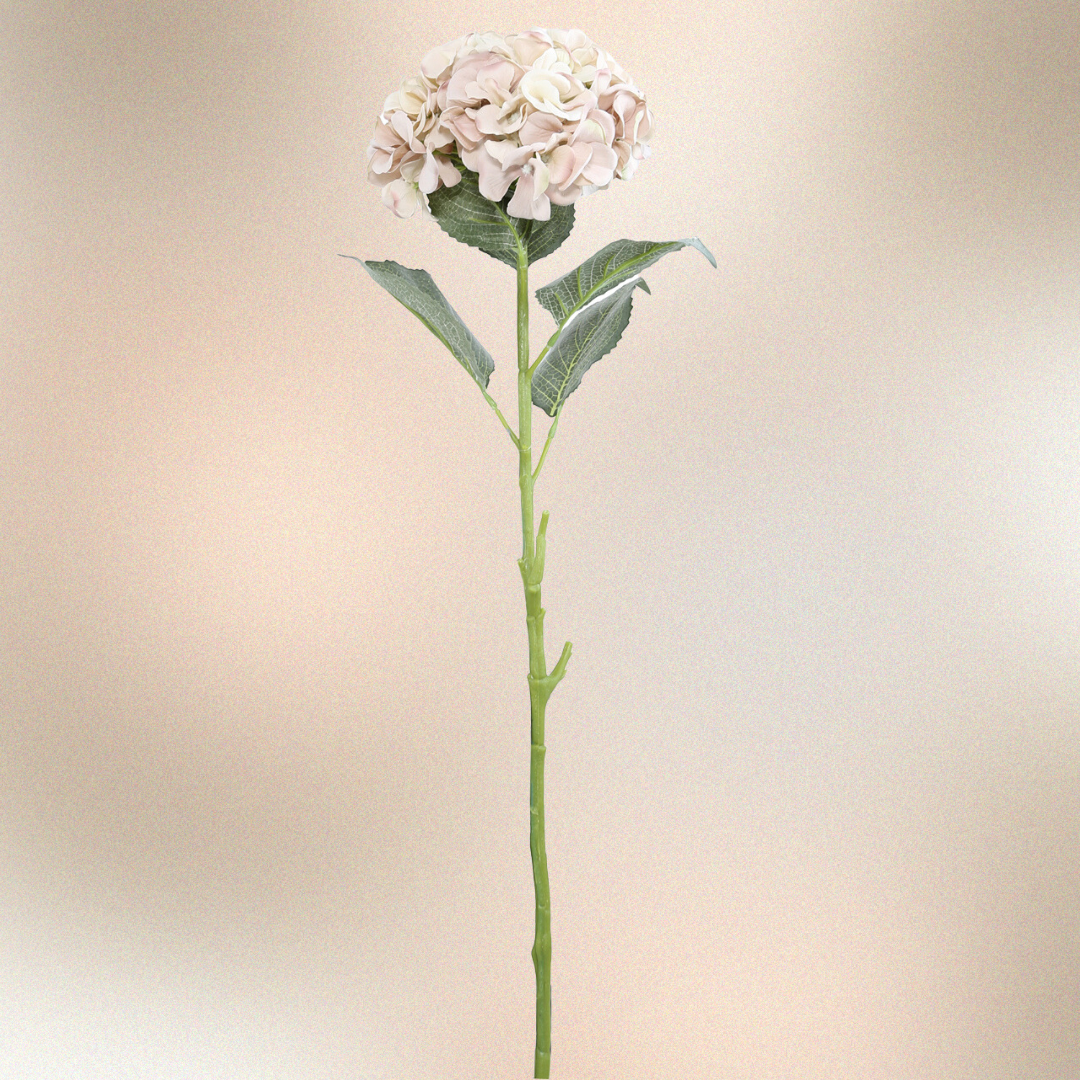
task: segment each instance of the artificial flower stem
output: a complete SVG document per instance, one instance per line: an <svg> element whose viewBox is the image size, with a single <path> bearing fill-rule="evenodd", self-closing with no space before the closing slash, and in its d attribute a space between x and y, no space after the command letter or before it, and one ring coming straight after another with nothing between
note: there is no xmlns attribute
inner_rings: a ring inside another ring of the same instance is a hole
<svg viewBox="0 0 1080 1080"><path fill-rule="evenodd" d="M544 824L544 725L547 700L564 674L571 647L568 641L555 669L548 675L544 646L541 588L544 567L548 513L543 513L538 531L534 534L534 481L531 439L532 423L531 372L529 365L528 264L524 251L519 255L517 271L517 320L519 424L518 428L519 478L522 518L523 553L519 563L525 591L529 653L528 679L531 715L530 807L530 841L535 893L535 933L532 954L536 977L536 1031L534 1077L546 1080L550 1075L551 1037L551 970L550 894Z"/></svg>

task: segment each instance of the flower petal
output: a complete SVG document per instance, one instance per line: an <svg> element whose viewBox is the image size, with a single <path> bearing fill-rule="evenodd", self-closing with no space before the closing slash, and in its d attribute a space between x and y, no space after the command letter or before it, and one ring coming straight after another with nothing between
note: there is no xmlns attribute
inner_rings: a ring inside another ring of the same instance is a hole
<svg viewBox="0 0 1080 1080"><path fill-rule="evenodd" d="M523 173L518 179L514 194L508 204L507 211L513 216L525 219L541 220L545 221L550 219L550 201L545 194L536 194L536 178L531 174Z"/></svg>
<svg viewBox="0 0 1080 1080"><path fill-rule="evenodd" d="M548 159L551 181L559 190L564 190L575 181L589 160L592 152L590 145L586 143L557 146Z"/></svg>
<svg viewBox="0 0 1080 1080"><path fill-rule="evenodd" d="M382 202L399 217L403 218L410 217L416 211L419 201L419 194L416 184L400 179L392 182L384 187L382 191Z"/></svg>

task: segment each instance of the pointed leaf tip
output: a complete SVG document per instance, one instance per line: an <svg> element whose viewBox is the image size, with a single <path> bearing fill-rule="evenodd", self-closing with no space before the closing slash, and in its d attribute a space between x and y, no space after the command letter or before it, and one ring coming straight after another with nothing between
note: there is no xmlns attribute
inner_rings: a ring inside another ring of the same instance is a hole
<svg viewBox="0 0 1080 1080"><path fill-rule="evenodd" d="M714 268L718 268L716 260L712 254L697 237L683 239L680 243L686 246L693 247L700 251L708 260Z"/></svg>

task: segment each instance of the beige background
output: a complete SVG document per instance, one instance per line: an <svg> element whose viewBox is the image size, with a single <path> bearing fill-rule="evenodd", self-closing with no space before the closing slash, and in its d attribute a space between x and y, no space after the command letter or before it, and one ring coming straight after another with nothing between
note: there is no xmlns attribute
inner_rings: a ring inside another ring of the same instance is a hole
<svg viewBox="0 0 1080 1080"><path fill-rule="evenodd" d="M1080 21L1074 2L444 4L9 1L3 4L2 751L0 758L0 1076L24 1079L508 1080L531 1075L532 1005L526 666L514 453L479 394L423 328L339 252L426 267L498 361L492 392L512 406L513 274L420 219L395 220L365 178L365 149L384 98L432 46L472 29L580 26L619 59L647 94L658 121L653 153L633 181L584 200L570 241L532 271L540 286L615 238L702 237L721 269L684 250L653 267L621 346L589 373L568 407L537 496L552 513L546 585L550 650L574 640L572 665L549 710L548 794L554 944L555 1076L563 1080L1076 1080L1080 1075ZM534 308L534 342L549 335L546 313Z"/></svg>

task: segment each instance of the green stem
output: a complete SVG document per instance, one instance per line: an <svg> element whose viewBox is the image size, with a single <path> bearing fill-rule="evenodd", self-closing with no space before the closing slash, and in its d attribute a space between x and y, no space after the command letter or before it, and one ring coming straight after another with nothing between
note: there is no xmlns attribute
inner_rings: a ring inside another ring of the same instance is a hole
<svg viewBox="0 0 1080 1080"><path fill-rule="evenodd" d="M497 404L484 387L477 383L484 397L490 406L494 411L514 444L520 451L520 445L518 437L508 423L502 413Z"/></svg>
<svg viewBox="0 0 1080 1080"><path fill-rule="evenodd" d="M549 429L541 455L533 475L534 482L538 478L548 452L549 448L557 430L561 409L556 412L555 418Z"/></svg>
<svg viewBox="0 0 1080 1080"><path fill-rule="evenodd" d="M534 536L534 473L532 467L532 411L531 388L532 371L529 366L528 267L526 252L520 251L517 270L517 322L519 423L517 441L519 453L519 484L521 500L523 553L519 563L525 591L529 652L528 678L531 712L530 841L535 893L535 934L532 954L536 977L536 1034L534 1077L544 1080L550 1076L551 1036L551 1001L550 970L551 960L550 895L544 825L544 728L546 705L555 686L563 677L572 646L567 641L559 661L551 673L547 672L543 630L544 609L541 605L541 584L543 576L548 515L546 511Z"/></svg>

